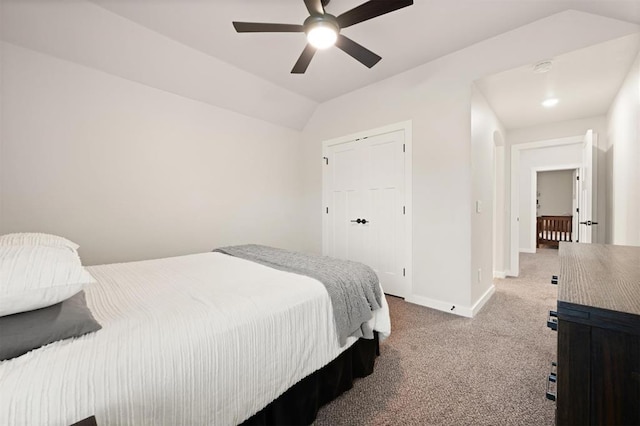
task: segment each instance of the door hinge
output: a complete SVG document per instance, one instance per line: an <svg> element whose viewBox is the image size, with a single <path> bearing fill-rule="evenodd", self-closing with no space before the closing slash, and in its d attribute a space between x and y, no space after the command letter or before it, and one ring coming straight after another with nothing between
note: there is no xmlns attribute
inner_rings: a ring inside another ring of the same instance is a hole
<svg viewBox="0 0 640 426"><path fill-rule="evenodd" d="M406 152L406 146L407 145L403 144L403 153Z"/></svg>
<svg viewBox="0 0 640 426"><path fill-rule="evenodd" d="M578 176L580 175L576 176L576 180L579 181L580 180L580 176Z"/></svg>
<svg viewBox="0 0 640 426"><path fill-rule="evenodd" d="M326 208L326 214L330 213L329 212L329 208L327 206Z"/></svg>
<svg viewBox="0 0 640 426"><path fill-rule="evenodd" d="M403 276L406 276L406 268L403 268Z"/></svg>
<svg viewBox="0 0 640 426"><path fill-rule="evenodd" d="M576 212L579 213L579 208L576 208Z"/></svg>
<svg viewBox="0 0 640 426"><path fill-rule="evenodd" d="M325 160L327 166L329 164L329 160L328 157L323 157L324 161Z"/></svg>
<svg viewBox="0 0 640 426"><path fill-rule="evenodd" d="M403 215L406 215L406 206L403 206Z"/></svg>

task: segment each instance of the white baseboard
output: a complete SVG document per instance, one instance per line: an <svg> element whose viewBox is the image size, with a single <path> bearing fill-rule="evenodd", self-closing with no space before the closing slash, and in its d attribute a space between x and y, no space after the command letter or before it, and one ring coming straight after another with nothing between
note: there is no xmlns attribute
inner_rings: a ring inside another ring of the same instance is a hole
<svg viewBox="0 0 640 426"><path fill-rule="evenodd" d="M495 291L495 286L492 284L482 296L476 302L472 307L471 310L472 317L474 317L490 299L493 295Z"/></svg>
<svg viewBox="0 0 640 426"><path fill-rule="evenodd" d="M476 313L480 311L485 304L491 297L495 291L495 286L491 284L491 286L472 307L457 305L447 302L416 295L412 295L405 298L406 302L412 303L430 308L449 313L469 318L473 318Z"/></svg>
<svg viewBox="0 0 640 426"><path fill-rule="evenodd" d="M465 309L458 305L447 302L416 295L412 295L404 299L405 301L430 308L466 317L470 317L471 313L468 308Z"/></svg>
<svg viewBox="0 0 640 426"><path fill-rule="evenodd" d="M493 271L493 277L496 278L504 279L508 275L508 271Z"/></svg>
<svg viewBox="0 0 640 426"><path fill-rule="evenodd" d="M535 254L536 252L536 248L520 248L519 251L521 253L528 253Z"/></svg>

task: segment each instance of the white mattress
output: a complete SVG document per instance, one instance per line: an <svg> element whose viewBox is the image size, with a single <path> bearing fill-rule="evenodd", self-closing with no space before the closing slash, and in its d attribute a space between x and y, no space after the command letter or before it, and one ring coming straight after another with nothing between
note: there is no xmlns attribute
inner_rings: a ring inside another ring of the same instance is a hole
<svg viewBox="0 0 640 426"><path fill-rule="evenodd" d="M88 305L104 329L77 339L57 342L14 359L0 362L0 425L68 425L95 414L99 425L230 425L240 423L261 409L298 381L331 361L356 339L351 338L343 349L338 346L330 299L323 285L314 279L273 269L219 253L205 253L165 259L88 267L98 282L86 290ZM384 338L391 332L388 308L385 300L372 321L373 326Z"/></svg>

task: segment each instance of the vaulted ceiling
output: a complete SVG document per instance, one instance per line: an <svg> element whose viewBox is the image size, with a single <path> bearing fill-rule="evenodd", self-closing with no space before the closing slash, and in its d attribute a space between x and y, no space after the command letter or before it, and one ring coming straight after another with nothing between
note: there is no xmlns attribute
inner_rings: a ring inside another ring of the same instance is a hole
<svg viewBox="0 0 640 426"><path fill-rule="evenodd" d="M276 34L237 34L230 23L234 20L301 24L308 15L303 0L132 0L91 0L102 7L193 48L206 53L317 102L325 101L407 70L470 45L559 12L574 9L640 24L640 1L596 0L416 0L414 5L345 29L343 33L381 56L383 60L370 70L335 48L319 52L304 75L291 75L290 71L306 44L305 35L292 33ZM332 0L326 8L327 13L338 15L364 2L366 0Z"/></svg>
<svg viewBox="0 0 640 426"><path fill-rule="evenodd" d="M597 116L606 114L622 84L640 48L640 34L633 34L547 59L552 67L546 72L534 72L535 63L482 78L475 83L483 93L505 127L509 129L528 127L551 122L557 122ZM554 107L544 107L541 102L551 98L559 100Z"/></svg>
<svg viewBox="0 0 640 426"><path fill-rule="evenodd" d="M410 70L414 75L421 65L471 46L484 44L516 34L532 42L532 56L545 55L536 51L536 38L548 40L545 30L551 24L557 37L558 29L567 26L566 45L584 46L640 32L640 0L416 0L414 5L344 29L345 34L384 58L370 70L335 47L317 53L305 75L293 75L290 71L306 43L304 34L237 34L231 24L233 20L267 22L302 23L308 14L303 0L0 0L0 34L3 41L172 93L290 128L302 130L321 103ZM562 94L566 85L592 85L606 92L590 98L594 112L605 110L638 48L638 40L631 37L626 41L571 56L539 59L558 59L553 74L554 90ZM529 122L513 120L507 115L517 104L520 111L525 111L525 100L539 110L539 91L549 89L540 82L549 82L551 77L540 78L529 74L531 64L513 63L523 67L515 73L489 77L479 84L509 128L538 122L544 112L531 110ZM556 111L573 106L563 117L586 113L584 97L574 88L572 92L577 101L560 103ZM326 11L337 16L366 0L331 0ZM506 49L504 55L514 56L517 52ZM524 92L513 89L518 86L528 88ZM477 58L478 62L486 62L487 58Z"/></svg>

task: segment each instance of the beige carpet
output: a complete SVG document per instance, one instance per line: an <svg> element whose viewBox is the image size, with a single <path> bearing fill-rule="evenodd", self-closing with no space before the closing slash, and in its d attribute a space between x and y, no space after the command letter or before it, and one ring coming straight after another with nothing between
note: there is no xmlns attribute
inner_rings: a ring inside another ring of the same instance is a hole
<svg viewBox="0 0 640 426"><path fill-rule="evenodd" d="M538 254L521 254L521 276L517 279L495 280L496 293L473 320L407 303L400 299L389 297L393 333L381 346L381 356L377 359L375 372L370 376L356 381L354 388L320 410L315 425L554 425L555 404L545 398L546 378L552 361L556 356L556 333L545 327L548 311L555 308L557 287L550 284L550 277L560 269L556 249L540 249Z"/></svg>

